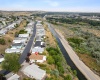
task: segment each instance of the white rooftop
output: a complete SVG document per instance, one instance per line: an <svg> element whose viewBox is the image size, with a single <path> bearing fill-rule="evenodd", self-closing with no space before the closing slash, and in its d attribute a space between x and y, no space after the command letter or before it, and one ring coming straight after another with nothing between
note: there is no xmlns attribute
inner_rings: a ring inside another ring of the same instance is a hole
<svg viewBox="0 0 100 80"><path fill-rule="evenodd" d="M39 68L40 67L34 64L28 66L23 70L24 74L29 75L36 79L37 80L42 80L45 75L46 75L46 71L43 70Z"/></svg>
<svg viewBox="0 0 100 80"><path fill-rule="evenodd" d="M44 48L39 47L35 47L32 49L32 53L38 52L41 53L44 51Z"/></svg>
<svg viewBox="0 0 100 80"><path fill-rule="evenodd" d="M14 74L14 75L7 79L8 80L19 80L20 76L19 76L16 74Z"/></svg>

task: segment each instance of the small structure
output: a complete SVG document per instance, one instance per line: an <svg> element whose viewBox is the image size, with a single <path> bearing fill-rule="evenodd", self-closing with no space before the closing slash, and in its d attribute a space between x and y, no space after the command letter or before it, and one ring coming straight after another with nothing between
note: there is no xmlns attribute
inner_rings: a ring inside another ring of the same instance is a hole
<svg viewBox="0 0 100 80"><path fill-rule="evenodd" d="M23 43L14 43L14 45L13 43L11 47L13 47L10 49L20 49L25 46L24 45Z"/></svg>
<svg viewBox="0 0 100 80"><path fill-rule="evenodd" d="M7 80L19 80L20 76L16 74L15 74L12 72L11 72L6 75L5 76Z"/></svg>
<svg viewBox="0 0 100 80"><path fill-rule="evenodd" d="M15 49L7 48L5 51L5 53L21 53L21 50L19 49Z"/></svg>
<svg viewBox="0 0 100 80"><path fill-rule="evenodd" d="M3 60L4 62L4 57L1 53L0 55L0 64Z"/></svg>
<svg viewBox="0 0 100 80"><path fill-rule="evenodd" d="M30 65L23 69L22 72L29 77L33 79L34 78L37 80L44 80L44 79L46 76L46 71L43 70L39 68L40 67L34 64L33 64L31 65Z"/></svg>
<svg viewBox="0 0 100 80"><path fill-rule="evenodd" d="M43 53L44 49L45 48L38 47L34 47L32 50L32 54L36 53L34 52Z"/></svg>
<svg viewBox="0 0 100 80"><path fill-rule="evenodd" d="M17 23L13 23L7 27L6 28L10 30L15 28L16 24Z"/></svg>
<svg viewBox="0 0 100 80"><path fill-rule="evenodd" d="M35 62L44 63L42 62L46 61L46 56L42 55L40 55L37 53L35 54L33 54L29 56L30 61L31 63Z"/></svg>
<svg viewBox="0 0 100 80"><path fill-rule="evenodd" d="M19 37L27 37L28 39L29 35L30 34L19 34L18 38Z"/></svg>
<svg viewBox="0 0 100 80"><path fill-rule="evenodd" d="M45 29L42 27L36 30L36 35L44 36L45 34Z"/></svg>
<svg viewBox="0 0 100 80"><path fill-rule="evenodd" d="M13 42L14 43L23 43L27 42L27 38L21 37L23 38L20 37L18 37L14 39Z"/></svg>

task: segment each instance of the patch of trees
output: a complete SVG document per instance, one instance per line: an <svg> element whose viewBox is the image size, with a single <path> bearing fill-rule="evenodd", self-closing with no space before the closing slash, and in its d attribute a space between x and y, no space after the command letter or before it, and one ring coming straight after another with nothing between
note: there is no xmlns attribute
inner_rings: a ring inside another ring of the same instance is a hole
<svg viewBox="0 0 100 80"><path fill-rule="evenodd" d="M4 39L2 38L0 38L0 43L1 45L5 45L6 43Z"/></svg>
<svg viewBox="0 0 100 80"><path fill-rule="evenodd" d="M100 38L92 34L93 33L85 32L80 30L76 31L78 32L78 34L74 33L76 34L74 35L84 38L82 39L75 37L70 38L66 39L68 40L70 45L74 48L76 52L80 53L84 53L88 54L94 58L95 60L96 58L97 63L100 64L100 43L99 45L100 41Z"/></svg>
<svg viewBox="0 0 100 80"><path fill-rule="evenodd" d="M23 29L19 31L19 34L24 34L28 32L26 31Z"/></svg>
<svg viewBox="0 0 100 80"><path fill-rule="evenodd" d="M71 24L78 24L82 22L82 23L86 23L92 26L100 26L100 21L97 21L85 19L77 18L78 19L72 18L48 18L46 19L52 23L58 22Z"/></svg>
<svg viewBox="0 0 100 80"><path fill-rule="evenodd" d="M13 54L5 54L4 60L5 59L2 63L1 65L4 70L6 70L16 72L20 69L19 59L19 55L17 54L11 53Z"/></svg>
<svg viewBox="0 0 100 80"><path fill-rule="evenodd" d="M63 74L64 73L64 69L62 65L62 60L60 51L56 48L54 48L51 47L46 49L48 51L49 55L47 58L47 62L50 64L55 64L60 74Z"/></svg>

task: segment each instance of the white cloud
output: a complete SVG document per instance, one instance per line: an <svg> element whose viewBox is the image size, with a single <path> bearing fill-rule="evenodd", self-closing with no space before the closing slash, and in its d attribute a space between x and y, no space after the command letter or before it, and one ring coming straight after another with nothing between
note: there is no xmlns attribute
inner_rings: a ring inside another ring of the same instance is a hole
<svg viewBox="0 0 100 80"><path fill-rule="evenodd" d="M50 5L50 6L54 7L58 7L60 5L59 2L51 0L46 0L44 1Z"/></svg>

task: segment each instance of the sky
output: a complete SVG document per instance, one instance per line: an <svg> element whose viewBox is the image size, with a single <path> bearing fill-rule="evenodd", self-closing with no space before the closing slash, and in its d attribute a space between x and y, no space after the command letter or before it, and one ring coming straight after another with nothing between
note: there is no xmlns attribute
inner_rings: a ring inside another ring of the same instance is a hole
<svg viewBox="0 0 100 80"><path fill-rule="evenodd" d="M32 11L36 10L49 11L55 11L60 12L58 11L63 12L100 12L100 0L0 0L0 10L17 11Z"/></svg>

